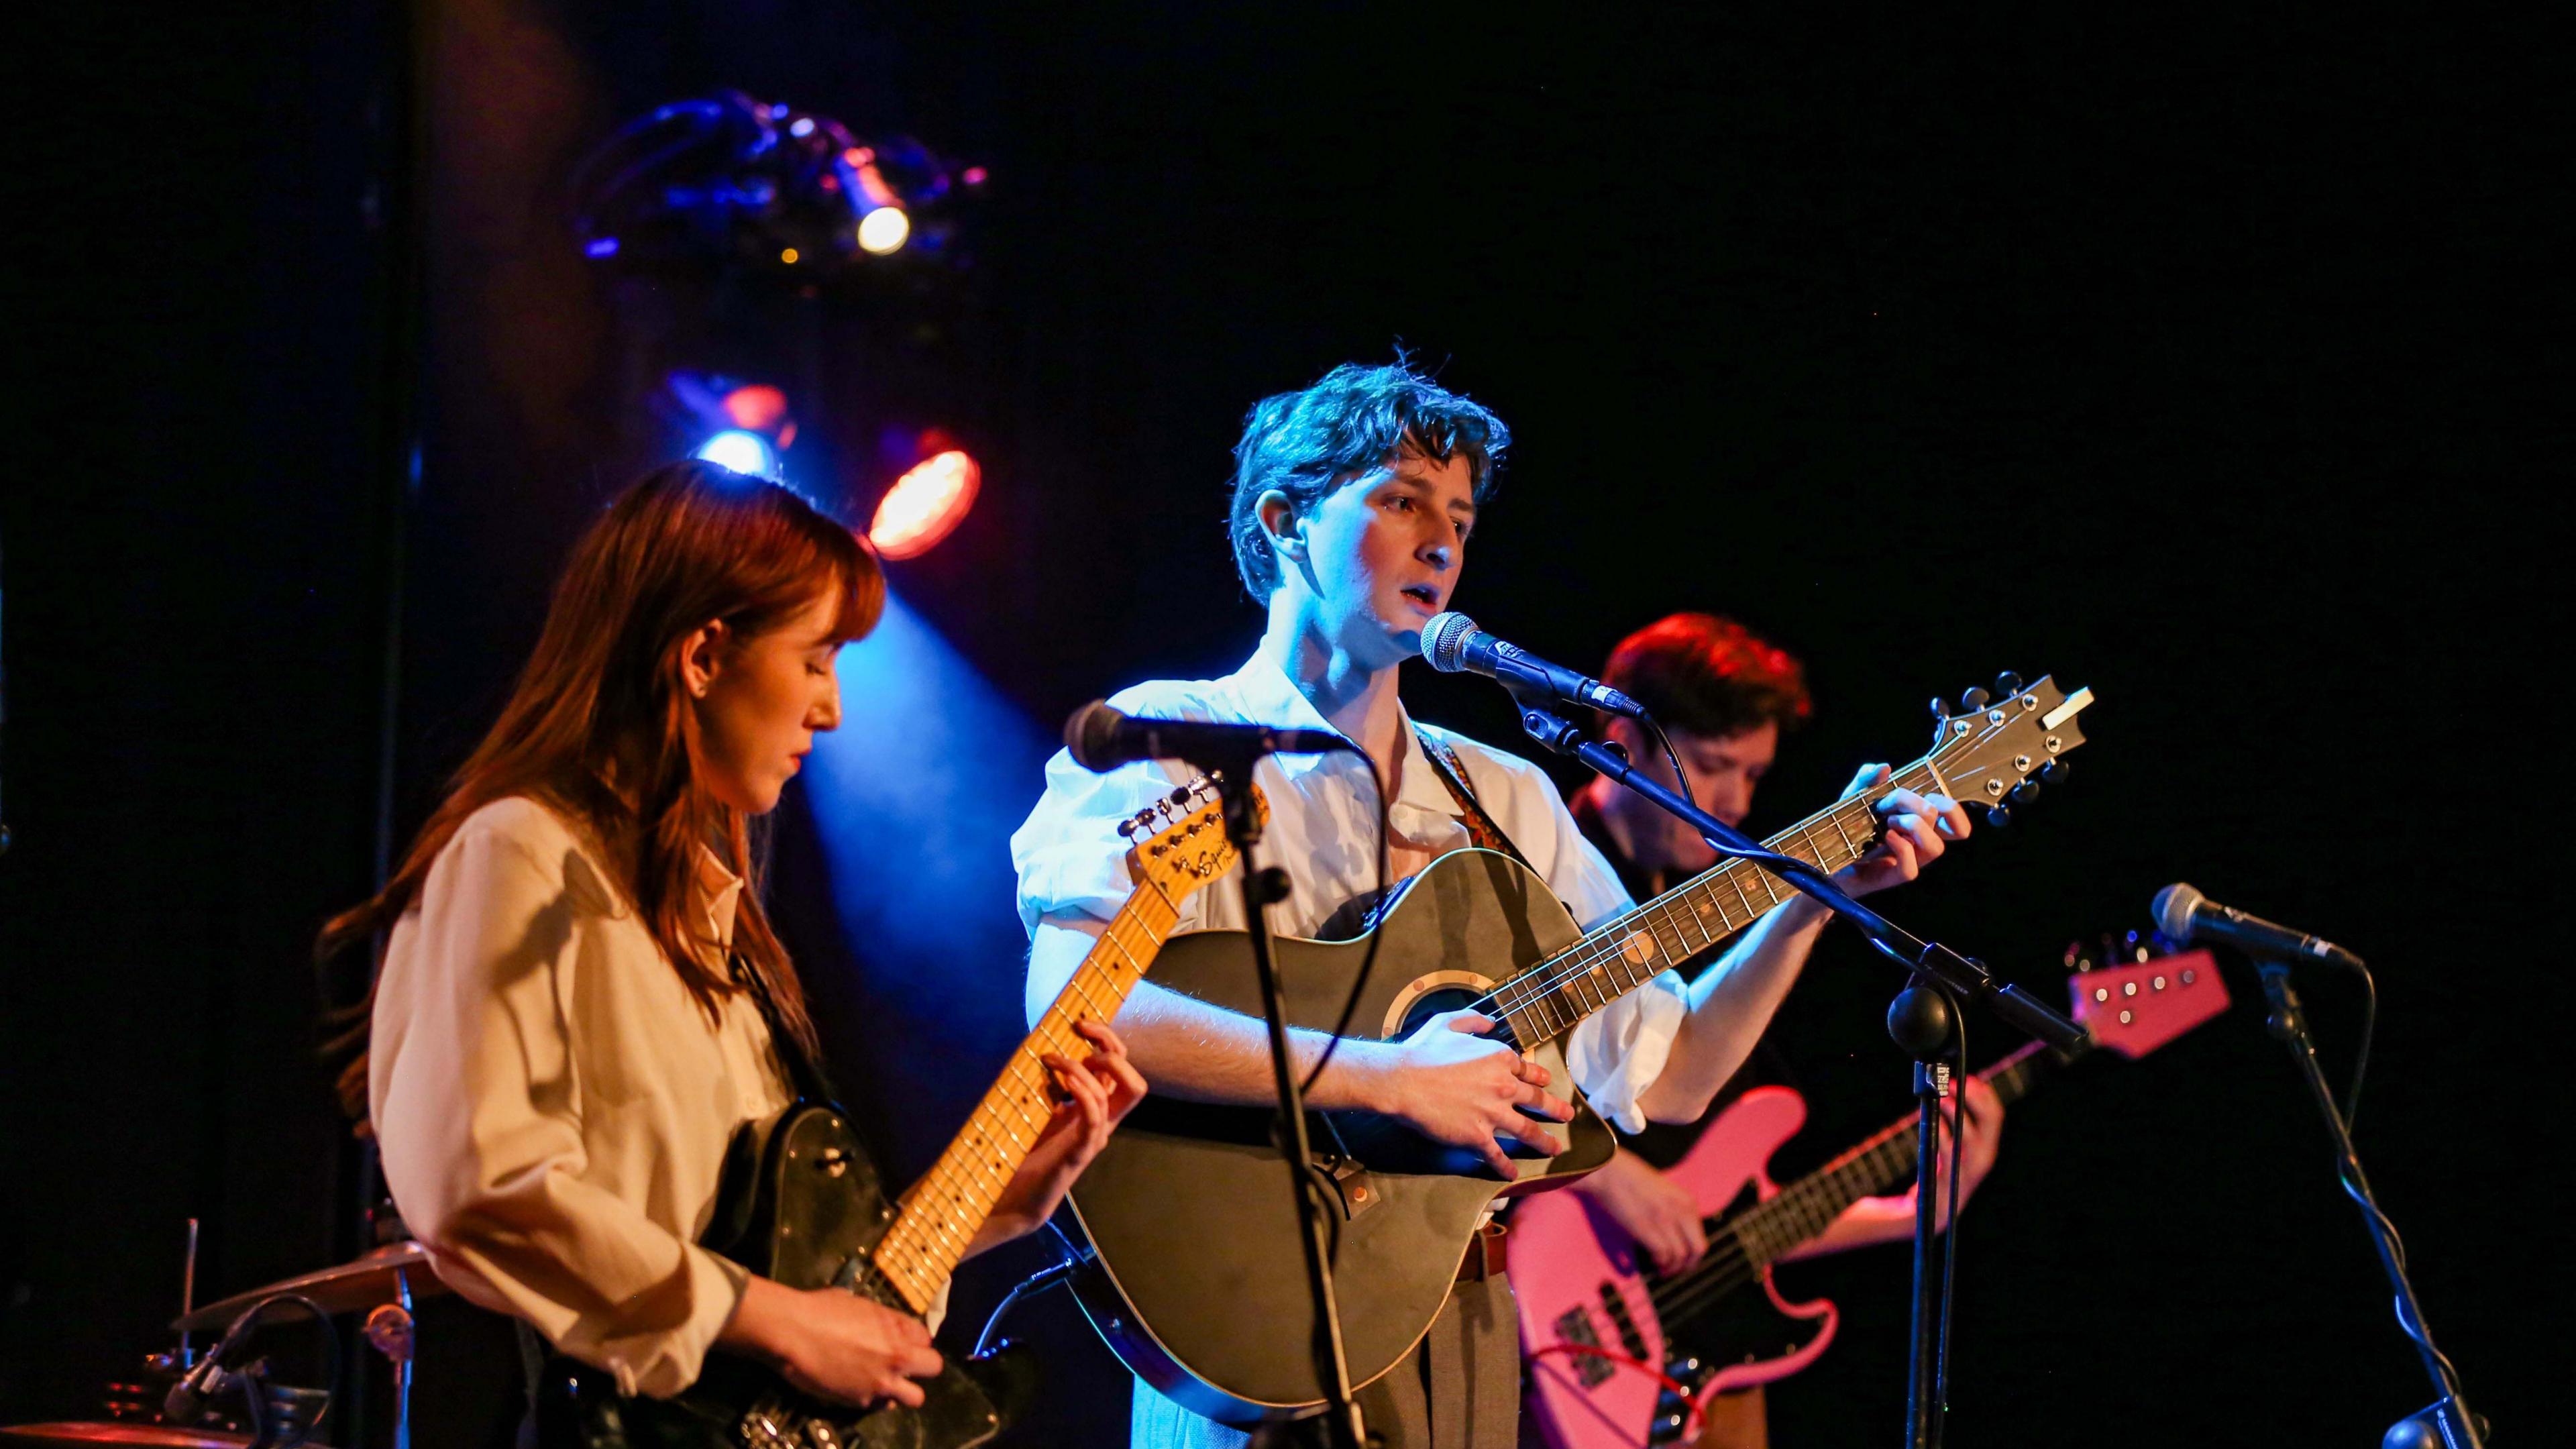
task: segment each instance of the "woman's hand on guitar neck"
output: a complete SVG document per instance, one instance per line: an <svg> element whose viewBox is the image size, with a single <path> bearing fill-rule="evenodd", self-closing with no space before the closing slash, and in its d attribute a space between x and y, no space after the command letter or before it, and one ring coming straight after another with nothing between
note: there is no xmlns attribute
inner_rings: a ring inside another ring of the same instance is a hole
<svg viewBox="0 0 2576 1449"><path fill-rule="evenodd" d="M749 1278L742 1300L719 1337L718 1345L768 1361L799 1390L852 1406L867 1407L886 1400L914 1408L924 1403L924 1390L913 1380L938 1375L943 1363L924 1324L909 1315L838 1288L796 1290L759 1275Z"/></svg>
<svg viewBox="0 0 2576 1449"><path fill-rule="evenodd" d="M1554 1157L1565 1146L1541 1121L1568 1121L1574 1113L1570 1102L1547 1095L1548 1071L1500 1042L1480 1036L1499 1024L1473 1011L1457 1011L1434 1016L1402 1042L1371 1045L1364 1054L1371 1066L1371 1109L1402 1118L1430 1138L1483 1155L1488 1165L1508 1181L1518 1174L1501 1141L1507 1140Z"/></svg>
<svg viewBox="0 0 2576 1449"><path fill-rule="evenodd" d="M1102 1021L1081 1021L1073 1028L1095 1048L1080 1065L1057 1053L1044 1056L1062 1095L1054 1114L966 1250L966 1258L1032 1232L1052 1215L1075 1180L1097 1155L1117 1125L1147 1093L1147 1082L1132 1064L1119 1037Z"/></svg>

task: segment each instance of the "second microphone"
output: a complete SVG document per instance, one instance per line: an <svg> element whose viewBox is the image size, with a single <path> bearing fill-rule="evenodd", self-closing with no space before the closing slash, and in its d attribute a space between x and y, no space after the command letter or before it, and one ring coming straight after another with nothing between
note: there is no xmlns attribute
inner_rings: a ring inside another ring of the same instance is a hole
<svg viewBox="0 0 2576 1449"><path fill-rule="evenodd" d="M1138 761L1178 759L1210 770L1243 765L1265 754L1304 754L1358 751L1348 739L1328 730L1132 717L1103 701L1093 701L1067 718L1063 742L1074 761L1085 769L1101 773Z"/></svg>

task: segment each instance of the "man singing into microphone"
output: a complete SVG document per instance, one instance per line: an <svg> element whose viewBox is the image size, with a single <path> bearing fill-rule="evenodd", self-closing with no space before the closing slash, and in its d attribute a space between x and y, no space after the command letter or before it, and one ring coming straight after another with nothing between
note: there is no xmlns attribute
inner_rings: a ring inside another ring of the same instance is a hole
<svg viewBox="0 0 2576 1449"><path fill-rule="evenodd" d="M1541 771L1517 757L1410 719L1397 696L1398 665L1419 653L1423 626L1447 606L1509 434L1498 417L1401 365L1339 367L1308 389L1267 398L1252 411L1238 448L1229 527L1239 573L1268 622L1249 660L1225 679L1140 683L1110 701L1133 715L1335 730L1366 753L1265 758L1254 772L1271 805L1265 859L1285 869L1292 890L1272 916L1279 931L1310 935L1339 905L1376 886L1376 790L1362 771L1373 766L1389 805L1394 879L1411 877L1444 852L1472 845L1516 850L1587 928L1631 909L1631 900ZM1796 896L1741 933L1692 984L1669 972L1587 1018L1565 1042L1565 1060L1592 1106L1625 1128L1695 1119L1742 1061L1795 978L1826 916ZM1463 1012L1434 1019L1404 1042L1344 1044L1309 1094L1311 1107L1391 1113L1427 1135L1477 1152L1509 1176L1506 1143L1554 1154L1570 1107L1547 1092L1544 1070L1481 1034L1492 1022ZM1061 752L1047 764L1045 795L1012 841L1022 917L1033 937L1027 996L1033 1016L1052 1000L1131 889L1116 824L1190 776L1178 762L1088 774ZM1463 1281L1421 1346L1359 1396L1372 1434L1401 1449L1440 1444L1507 1449L1517 1438L1518 1341L1505 1280ZM1274 1100L1267 1038L1261 1023L1159 988L1147 979L1115 1022L1139 1068L1167 1094L1247 1105ZM1880 803L1882 843L1840 876L1844 888L1863 894L1910 878L1969 827L1952 802L1891 789ZM1190 1413L1139 1383L1131 1438L1138 1447L1243 1445L1247 1435ZM1183 904L1176 931L1244 926L1236 892L1198 891ZM1371 1312L1368 1284L1344 1280L1338 1291L1345 1319ZM1312 1068L1325 1039L1302 1031L1293 1040L1301 1071Z"/></svg>

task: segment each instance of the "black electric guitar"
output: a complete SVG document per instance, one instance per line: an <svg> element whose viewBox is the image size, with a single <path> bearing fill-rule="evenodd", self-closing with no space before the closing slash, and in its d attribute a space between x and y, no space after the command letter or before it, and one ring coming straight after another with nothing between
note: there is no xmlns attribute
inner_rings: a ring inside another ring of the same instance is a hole
<svg viewBox="0 0 2576 1449"><path fill-rule="evenodd" d="M772 1122L747 1126L734 1144L704 1246L792 1288L839 1287L916 1316L926 1315L1053 1114L1048 1052L1080 1060L1090 1051L1075 1024L1112 1019L1155 958L1186 896L1231 868L1235 859L1211 785L1201 779L1126 823L1136 888L942 1156L897 1202L889 1202L883 1184L842 1115L830 1105L799 1101ZM993 1439L1033 1381L1033 1371L1013 1353L947 1364L925 1387L924 1405L858 1410L805 1395L751 1359L711 1352L696 1383L673 1399L621 1398L608 1374L558 1355L539 1381L539 1437L547 1449L962 1449Z"/></svg>
<svg viewBox="0 0 2576 1449"><path fill-rule="evenodd" d="M1131 1115L1070 1194L1094 1267L1074 1280L1086 1314L1129 1368L1166 1396L1210 1418L1245 1425L1321 1411L1326 1401L1311 1350L1314 1323L1286 1162L1272 1140L1273 1110L1182 1102L1155 1095ZM1584 1017L1659 973L1712 951L1791 893L1756 867L1729 861L1587 935L1536 875L1500 853L1469 849L1442 856L1408 884L1378 920L1379 956L1353 1019L1355 1036L1397 1040L1437 1013L1471 1007L1503 1024L1495 1035L1542 1060L1558 1085L1570 1082L1556 1044ZM1345 1344L1354 1384L1367 1384L1401 1361L1441 1312L1474 1229L1498 1195L1556 1187L1597 1167L1616 1149L1607 1125L1578 1103L1564 1155L1518 1161L1519 1179L1505 1184L1476 1155L1427 1140L1398 1120L1355 1113L1315 1114L1313 1177L1332 1186L1327 1211ZM1890 784L1982 804L2029 798L2057 759L2083 742L2076 721L2091 692L2061 693L2046 679L1942 717L1931 753L1896 772ZM1332 1031L1353 991L1366 943L1281 938L1276 954L1288 1021L1309 1030ZM1156 966L1156 983L1246 1015L1260 1012L1244 933L1212 930L1169 940ZM1833 872L1869 853L1879 834L1870 796L1853 796L1774 837L1767 845Z"/></svg>

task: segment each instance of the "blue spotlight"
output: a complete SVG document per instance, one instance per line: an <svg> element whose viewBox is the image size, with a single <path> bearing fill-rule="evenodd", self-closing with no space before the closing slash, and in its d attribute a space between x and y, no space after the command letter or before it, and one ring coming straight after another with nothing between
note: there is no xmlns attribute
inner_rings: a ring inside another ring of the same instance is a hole
<svg viewBox="0 0 2576 1449"><path fill-rule="evenodd" d="M1014 1024L1026 942L1015 906L1015 876L1006 844L1036 798L1045 761L1056 744L891 592L876 630L842 650L839 667L844 722L837 731L819 736L805 772L805 788L844 936L894 977L875 988L910 1000L928 1022L956 1017L960 992L993 991L1008 1003Z"/></svg>
<svg viewBox="0 0 2576 1449"><path fill-rule="evenodd" d="M747 476L782 482L782 470L777 450L769 439L758 433L740 429L727 429L716 433L695 449L693 457L720 465Z"/></svg>

